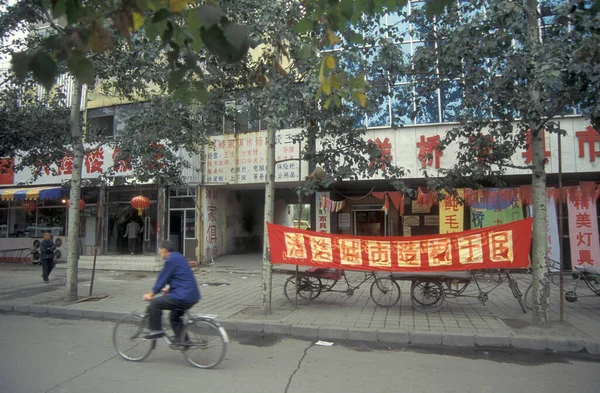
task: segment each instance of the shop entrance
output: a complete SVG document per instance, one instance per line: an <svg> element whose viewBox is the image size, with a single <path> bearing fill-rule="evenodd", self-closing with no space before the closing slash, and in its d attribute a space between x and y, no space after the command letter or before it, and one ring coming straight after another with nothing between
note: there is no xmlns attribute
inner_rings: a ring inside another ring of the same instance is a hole
<svg viewBox="0 0 600 393"><path fill-rule="evenodd" d="M387 236L388 230L386 216L385 212L381 210L381 206L374 206L367 205L363 206L352 206L354 225L354 235L361 236Z"/></svg>
<svg viewBox="0 0 600 393"><path fill-rule="evenodd" d="M156 254L156 236L157 214L157 190L139 190L135 191L125 190L111 190L107 192L107 202L104 215L105 220L104 235L104 254L129 254L128 239L126 236L125 238L127 225L131 222L136 222L140 228L140 232L135 240L135 254ZM151 202L149 209L143 210L141 214L131 206L131 199L138 195L143 195L149 198Z"/></svg>

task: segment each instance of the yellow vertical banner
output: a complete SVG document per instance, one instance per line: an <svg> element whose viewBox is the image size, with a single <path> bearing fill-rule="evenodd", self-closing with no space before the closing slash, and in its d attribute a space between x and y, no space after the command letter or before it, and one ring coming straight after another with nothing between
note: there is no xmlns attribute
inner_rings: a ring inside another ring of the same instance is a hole
<svg viewBox="0 0 600 393"><path fill-rule="evenodd" d="M459 204L457 198L451 195L447 195L443 201L440 201L439 208L439 233L442 234L460 232L464 230L464 205ZM464 197L464 189L456 189L458 197Z"/></svg>

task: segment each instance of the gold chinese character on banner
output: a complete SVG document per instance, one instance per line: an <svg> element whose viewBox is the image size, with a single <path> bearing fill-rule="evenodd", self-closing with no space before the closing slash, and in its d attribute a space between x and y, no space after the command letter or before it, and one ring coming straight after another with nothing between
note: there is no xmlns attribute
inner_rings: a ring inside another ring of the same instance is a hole
<svg viewBox="0 0 600 393"><path fill-rule="evenodd" d="M459 263L463 264L483 263L483 258L482 239L480 234L475 235L467 236L462 236L458 238Z"/></svg>
<svg viewBox="0 0 600 393"><path fill-rule="evenodd" d="M307 254L306 247L304 241L304 235L297 233L285 233L285 238L286 250L288 259L307 259Z"/></svg>
<svg viewBox="0 0 600 393"><path fill-rule="evenodd" d="M398 262L399 267L421 267L421 249L419 241L407 241L405 242L395 242L395 246L397 250Z"/></svg>
<svg viewBox="0 0 600 393"><path fill-rule="evenodd" d="M362 261L361 242L359 239L339 239L338 242L340 250L340 259L342 265L362 265Z"/></svg>
<svg viewBox="0 0 600 393"><path fill-rule="evenodd" d="M309 236L310 242L310 246L312 254L312 261L319 263L333 263L332 247L332 243L330 238L323 237L317 236Z"/></svg>
<svg viewBox="0 0 600 393"><path fill-rule="evenodd" d="M512 231L502 231L498 232L493 232L489 233L490 260L493 262L513 262L513 246Z"/></svg>
<svg viewBox="0 0 600 393"><path fill-rule="evenodd" d="M427 240L427 245L429 261L429 266L446 266L452 264L451 250L451 246L450 239L444 238L438 239Z"/></svg>
<svg viewBox="0 0 600 393"><path fill-rule="evenodd" d="M387 241L367 241L367 248L369 259L369 266L391 267L391 243Z"/></svg>

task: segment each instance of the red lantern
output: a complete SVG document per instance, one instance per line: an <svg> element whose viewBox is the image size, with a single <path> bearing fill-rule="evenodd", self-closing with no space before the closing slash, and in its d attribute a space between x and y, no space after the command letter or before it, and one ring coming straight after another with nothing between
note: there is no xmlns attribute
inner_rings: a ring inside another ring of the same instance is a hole
<svg viewBox="0 0 600 393"><path fill-rule="evenodd" d="M144 196L137 196L133 198L132 197L131 203L132 207L136 209L137 209L139 215L141 216L143 212L143 210L149 208L150 206L150 199Z"/></svg>
<svg viewBox="0 0 600 393"><path fill-rule="evenodd" d="M80 199L79 202L79 210L84 210L85 206L85 203L83 199ZM66 202L66 206L68 209L70 205L70 201L68 199Z"/></svg>
<svg viewBox="0 0 600 393"><path fill-rule="evenodd" d="M37 209L37 203L34 201L24 201L21 207L29 213L31 213Z"/></svg>

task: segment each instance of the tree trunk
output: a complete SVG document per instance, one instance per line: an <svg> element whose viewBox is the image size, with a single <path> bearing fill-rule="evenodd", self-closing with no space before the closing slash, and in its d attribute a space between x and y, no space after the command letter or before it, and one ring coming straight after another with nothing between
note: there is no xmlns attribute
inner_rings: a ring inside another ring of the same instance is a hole
<svg viewBox="0 0 600 393"><path fill-rule="evenodd" d="M78 271L79 245L80 221L79 202L81 198L81 186L84 151L82 131L80 125L80 108L82 96L82 86L74 77L70 119L70 124L73 154L73 162L71 179L70 200L70 204L68 210L68 223L67 276L65 297L67 301L77 301L78 291L77 285Z"/></svg>
<svg viewBox="0 0 600 393"><path fill-rule="evenodd" d="M549 322L548 275L548 270L546 261L547 247L547 212L546 179L543 134L540 125L534 122L526 122L531 129L532 171L532 200L534 216L532 240L532 280L533 310L532 321L535 326L547 326ZM527 25L527 40L526 47L533 48L540 44L538 21L540 16L538 12L538 0L524 0ZM538 106L540 102L540 95L534 83L530 91L531 105Z"/></svg>
<svg viewBox="0 0 600 393"><path fill-rule="evenodd" d="M266 173L265 196L264 229L264 236L262 270L263 281L262 284L262 310L264 314L271 314L272 272L272 266L270 256L270 251L268 237L267 223L272 223L274 215L275 189L275 170L276 166L275 157L275 150L276 130L269 130L267 133L267 162Z"/></svg>
<svg viewBox="0 0 600 393"><path fill-rule="evenodd" d="M549 324L548 273L546 258L548 244L547 243L547 204L545 163L543 137L542 130L535 134L532 130L531 144L533 169L532 184L532 198L534 217L532 241L532 258L533 324L539 326L545 326Z"/></svg>

